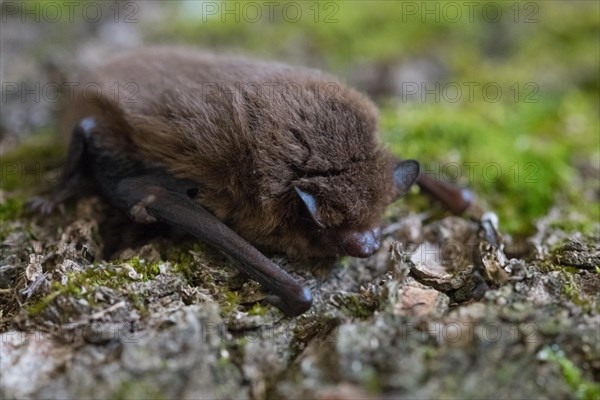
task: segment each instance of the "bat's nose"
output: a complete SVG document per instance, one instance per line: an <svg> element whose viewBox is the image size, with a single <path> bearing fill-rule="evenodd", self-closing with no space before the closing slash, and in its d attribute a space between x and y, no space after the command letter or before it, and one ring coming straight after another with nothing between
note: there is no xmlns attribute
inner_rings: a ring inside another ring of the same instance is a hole
<svg viewBox="0 0 600 400"><path fill-rule="evenodd" d="M370 256L378 250L380 246L380 231L379 227L374 229L360 232L349 233L341 244L342 250L348 255L353 257L364 258Z"/></svg>

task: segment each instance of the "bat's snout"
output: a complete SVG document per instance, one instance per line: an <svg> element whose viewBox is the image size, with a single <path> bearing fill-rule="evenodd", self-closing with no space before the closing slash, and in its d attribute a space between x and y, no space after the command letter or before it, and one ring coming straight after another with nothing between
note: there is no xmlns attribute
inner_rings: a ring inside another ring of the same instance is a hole
<svg viewBox="0 0 600 400"><path fill-rule="evenodd" d="M368 257L377 251L380 247L380 240L381 236L379 227L375 229L359 232L348 233L345 239L340 246L344 253L350 256L360 258L364 258Z"/></svg>

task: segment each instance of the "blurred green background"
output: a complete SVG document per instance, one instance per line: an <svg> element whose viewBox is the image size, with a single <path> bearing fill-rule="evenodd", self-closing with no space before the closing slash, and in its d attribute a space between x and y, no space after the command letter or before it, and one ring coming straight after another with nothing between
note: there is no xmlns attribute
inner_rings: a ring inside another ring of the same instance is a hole
<svg viewBox="0 0 600 400"><path fill-rule="evenodd" d="M320 68L338 75L371 96L380 106L382 139L395 154L422 161L426 172L472 186L486 205L499 214L503 230L522 236L533 232L535 219L548 213L553 204L569 211L566 229L587 231L600 217L600 207L597 181L600 168L599 98L600 82L600 2L592 1L488 2L310 1L242 2L183 1L179 2L123 2L113 10L106 8L102 19L91 24L76 11L74 21L44 22L44 5L52 2L26 2L43 17L38 21L15 22L14 26L35 25L48 35L37 41L31 39L23 49L41 60L102 54L113 47L134 47L144 43L184 43L221 52L234 52ZM410 208L423 210L430 206L416 196L410 196L408 202ZM31 131L53 131L53 118L49 117ZM11 127L2 127L6 137Z"/></svg>

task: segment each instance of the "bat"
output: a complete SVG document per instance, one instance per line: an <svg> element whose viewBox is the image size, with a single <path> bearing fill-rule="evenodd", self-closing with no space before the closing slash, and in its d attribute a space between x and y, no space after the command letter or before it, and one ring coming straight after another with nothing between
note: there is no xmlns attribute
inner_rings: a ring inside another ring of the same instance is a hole
<svg viewBox="0 0 600 400"><path fill-rule="evenodd" d="M117 56L81 77L82 85L66 108L64 120L73 127L62 182L48 199L34 199L29 207L48 214L55 206L79 194L81 185L91 183L112 205L126 212L137 223L163 222L181 228L225 254L241 271L257 281L270 293L269 299L288 316L301 314L311 307L312 294L284 270L263 255L264 251L284 253L293 258L323 257L343 254L355 257L367 257L379 249L379 227L385 207L408 192L415 182L458 214L471 203L470 192L421 175L418 161L396 159L381 145L377 131L377 108L367 97L327 74L316 70L234 56L219 56L185 48L159 47L140 49Z"/></svg>

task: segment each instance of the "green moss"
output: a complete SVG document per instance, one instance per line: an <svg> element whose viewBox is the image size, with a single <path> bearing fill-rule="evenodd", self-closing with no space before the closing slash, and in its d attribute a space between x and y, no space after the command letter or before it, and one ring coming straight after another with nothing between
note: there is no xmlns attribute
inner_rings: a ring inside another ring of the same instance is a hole
<svg viewBox="0 0 600 400"><path fill-rule="evenodd" d="M569 360L561 350L555 350L551 347L547 347L542 350L542 354L547 360L555 362L559 364L564 379L574 392L574 397L579 400L595 400L600 398L600 384L585 379L581 371L573 362Z"/></svg>
<svg viewBox="0 0 600 400"><path fill-rule="evenodd" d="M217 368L219 368L223 370L223 372L227 372L231 367L235 368L234 364L233 364L231 359L230 350L223 344L220 349L219 356L217 362Z"/></svg>
<svg viewBox="0 0 600 400"><path fill-rule="evenodd" d="M207 249L200 243L196 241L191 241L166 249L166 258L173 263L173 270L182 274L186 281L193 285L204 289L211 294L213 298L220 306L221 315L224 317L228 316L241 306L242 299L241 294L236 291L228 290L226 286L228 281L232 277L228 273L223 271L222 260L219 260L220 255L213 249ZM256 304L249 311L250 315L264 315L269 308ZM203 253L203 259L195 261L193 253ZM202 265L198 266L199 261Z"/></svg>
<svg viewBox="0 0 600 400"><path fill-rule="evenodd" d="M23 209L24 201L19 198L14 198L6 198L4 202L0 203L0 224L1 224L10 220L14 220L20 217Z"/></svg>
<svg viewBox="0 0 600 400"><path fill-rule="evenodd" d="M139 274L140 280L147 281L155 278L160 272L159 266L160 262L155 262L149 263L145 260L138 257L140 256L136 256L126 262Z"/></svg>
<svg viewBox="0 0 600 400"><path fill-rule="evenodd" d="M258 303L256 303L248 310L248 314L254 316L262 316L266 314L266 312L270 309L267 307L265 307Z"/></svg>
<svg viewBox="0 0 600 400"><path fill-rule="evenodd" d="M343 268L346 269L350 267L351 263L351 258L347 256L343 256L338 259L338 261L339 265Z"/></svg>
<svg viewBox="0 0 600 400"><path fill-rule="evenodd" d="M358 293L341 293L334 295L332 299L338 304L340 308L348 313L351 317L362 319L370 317L374 312L378 306L374 299L369 299Z"/></svg>
<svg viewBox="0 0 600 400"><path fill-rule="evenodd" d="M194 259L192 252L196 252L200 253L204 251L202 245L197 241L189 241L176 246L169 246L166 250L165 248L166 259L173 264L173 270L174 270L180 273L189 281L193 280L194 272L191 268L191 265Z"/></svg>
<svg viewBox="0 0 600 400"><path fill-rule="evenodd" d="M29 315L34 316L46 309L55 299L61 296L71 296L84 299L93 307L96 303L94 295L96 289L102 287L107 287L116 290L121 290L126 289L129 283L137 281L147 281L153 279L160 273L158 265L158 262L148 263L136 256L126 262L136 271L137 275L136 279L130 275L130 271L122 266L111 264L91 266L85 270L67 273L67 282L64 286L57 281L53 282L52 290L49 294L34 302L28 305L28 311ZM144 315L147 313L145 302L147 296L143 293L128 291L127 296L134 306Z"/></svg>
<svg viewBox="0 0 600 400"><path fill-rule="evenodd" d="M373 368L367 368L364 374L363 379L363 383L366 391L370 394L376 395L381 393L381 385L380 374Z"/></svg>
<svg viewBox="0 0 600 400"><path fill-rule="evenodd" d="M189 281L192 271L190 267L190 263L181 263L177 262L172 265L173 270L183 275L184 278Z"/></svg>
<svg viewBox="0 0 600 400"><path fill-rule="evenodd" d="M145 317L149 315L149 312L147 308L147 297L148 297L145 293L141 293L132 291L128 291L127 296L128 299L139 312L142 317Z"/></svg>
<svg viewBox="0 0 600 400"><path fill-rule="evenodd" d="M535 268L539 273L546 275L551 275L552 288L555 288L560 295L556 300L562 303L566 303L570 302L581 308L581 311L585 313L597 313L597 309L593 308L598 305L596 299L592 296L587 295L581 286L581 269L567 265L562 265L548 260L541 262L534 262ZM561 244L555 246L560 249Z"/></svg>
<svg viewBox="0 0 600 400"><path fill-rule="evenodd" d="M581 204L582 200L577 201L577 209L574 213L570 213L560 220L552 221L549 225L550 228L559 229L568 233L580 232L587 236L597 235L598 227L598 221L600 221L600 213L599 208L593 206L588 209ZM574 205L567 208L576 208Z"/></svg>
<svg viewBox="0 0 600 400"><path fill-rule="evenodd" d="M563 294L567 296L573 303L577 305L580 305L584 302L580 299L579 294L579 289L578 285L574 282L572 278L570 278L564 284L562 288L562 290Z"/></svg>
<svg viewBox="0 0 600 400"><path fill-rule="evenodd" d="M27 309L29 315L33 317L37 315L46 309L58 296L63 295L68 292L66 286L60 287L56 287L58 285L53 285L55 288L54 291L38 300L28 305Z"/></svg>
<svg viewBox="0 0 600 400"><path fill-rule="evenodd" d="M219 302L221 309L222 315L226 316L232 313L239 305L242 299L240 294L237 292L225 290L222 298Z"/></svg>
<svg viewBox="0 0 600 400"><path fill-rule="evenodd" d="M113 392L111 397L113 400L136 399L151 399L160 400L166 398L154 381L150 379L138 378L133 378L122 382L115 392Z"/></svg>
<svg viewBox="0 0 600 400"><path fill-rule="evenodd" d="M11 191L20 188L43 185L51 185L57 182L60 172L60 168L63 166L65 151L63 147L56 139L52 132L43 132L33 136L8 153L2 155L0 163L0 188L4 190Z"/></svg>
<svg viewBox="0 0 600 400"><path fill-rule="evenodd" d="M593 99L580 93L574 92L558 97L548 97L536 104L518 103L471 103L390 104L382 111L382 125L384 137L392 151L399 156L421 159L425 173L472 187L480 198L499 214L502 227L512 233L525 234L532 232L534 219L547 213L551 205L562 197L583 215L581 224L591 226L591 222L598 221L600 204L589 205L589 201L583 198L577 188L570 189L577 173L572 164L575 159L593 159L597 147L593 120L597 119ZM569 113L575 113L582 123L572 141L563 140L566 121L576 116ZM582 107L574 111L571 104L578 104Z"/></svg>
<svg viewBox="0 0 600 400"><path fill-rule="evenodd" d="M424 5L385 1L351 2L344 1L308 2L286 1L276 2L271 15L265 6L258 21L251 20L255 13L243 2L218 3L214 14L184 2L173 2L166 18L172 23L150 26L149 39L165 42L184 42L205 48L238 50L264 56L291 58L301 62L325 65L331 70L347 71L348 66L360 62L375 62L386 64L418 58L441 58L456 81L485 82L501 82L505 88L516 82L538 82L543 78L550 87L562 87L572 82L598 89L597 62L598 3L594 2L576 3L536 2L533 16L525 6L515 7L515 3L501 2L495 4L503 18L497 22L488 21L480 7L471 17L467 7L461 7L462 18L456 20L444 17L443 2L431 6L429 15L422 14ZM521 85L521 95L530 93ZM297 19L297 6L301 10Z"/></svg>

